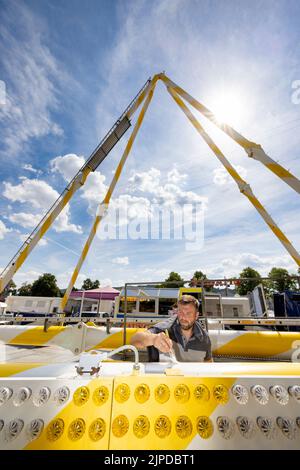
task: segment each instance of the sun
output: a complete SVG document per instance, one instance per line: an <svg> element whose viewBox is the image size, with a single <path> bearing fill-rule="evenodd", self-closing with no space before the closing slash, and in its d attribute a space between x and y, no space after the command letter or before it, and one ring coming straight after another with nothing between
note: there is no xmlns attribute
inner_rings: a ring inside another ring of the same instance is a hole
<svg viewBox="0 0 300 470"><path fill-rule="evenodd" d="M220 94L215 96L212 100L210 108L211 112L215 115L216 119L219 123L223 123L228 124L232 126L238 126L245 116L246 111L245 104L245 100L242 94L237 91L233 90L228 90L227 93L224 89Z"/></svg>

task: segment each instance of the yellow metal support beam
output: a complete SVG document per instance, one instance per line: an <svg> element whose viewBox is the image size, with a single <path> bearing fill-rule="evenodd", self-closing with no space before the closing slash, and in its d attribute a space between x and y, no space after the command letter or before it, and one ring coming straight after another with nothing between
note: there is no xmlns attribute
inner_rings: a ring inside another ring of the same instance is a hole
<svg viewBox="0 0 300 470"><path fill-rule="evenodd" d="M212 112L183 89L176 84L165 75L161 75L160 77L167 87L171 88L179 95L196 109L237 143L245 150L249 157L259 161L280 178L293 189L300 194L300 181L299 179L268 156L260 145L247 139L230 126L222 122L220 122Z"/></svg>
<svg viewBox="0 0 300 470"><path fill-rule="evenodd" d="M95 236L99 225L105 214L114 190L119 179L122 171L135 139L143 121L145 114L152 99L155 87L159 76L155 76L152 81L150 88L148 88L148 92L143 95L145 101L131 135L121 158L103 202L99 205L98 212L95 218L89 235L73 273L69 284L60 304L60 310L63 311L65 307L71 292L76 281L81 268ZM139 105L141 104L142 100L140 100Z"/></svg>
<svg viewBox="0 0 300 470"><path fill-rule="evenodd" d="M20 253L14 262L4 274L0 279L0 292L2 292L6 286L13 276L22 265L30 253L50 227L57 217L68 203L75 192L79 188L84 184L91 170L89 167L86 167L78 178L75 178L72 184L68 190L64 195L56 206L49 214L45 219L41 226L36 232L33 237L30 241Z"/></svg>
<svg viewBox="0 0 300 470"><path fill-rule="evenodd" d="M243 180L218 147L184 103L173 88L167 87L169 93L204 140L237 184L241 193L245 195L262 217L263 219L285 248L292 257L299 267L300 265L300 255L274 221L253 193L249 184Z"/></svg>

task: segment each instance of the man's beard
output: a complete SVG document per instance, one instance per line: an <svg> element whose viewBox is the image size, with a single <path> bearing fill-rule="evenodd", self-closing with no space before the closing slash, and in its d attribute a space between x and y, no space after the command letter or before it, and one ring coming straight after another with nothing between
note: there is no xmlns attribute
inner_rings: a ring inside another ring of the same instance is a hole
<svg viewBox="0 0 300 470"><path fill-rule="evenodd" d="M193 328L194 322L191 322L189 323L184 324L180 323L180 325L182 330L191 330L189 329Z"/></svg>

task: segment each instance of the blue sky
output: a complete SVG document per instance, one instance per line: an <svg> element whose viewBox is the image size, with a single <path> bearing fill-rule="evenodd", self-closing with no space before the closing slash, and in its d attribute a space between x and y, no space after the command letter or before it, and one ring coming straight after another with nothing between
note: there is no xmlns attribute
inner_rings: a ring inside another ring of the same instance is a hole
<svg viewBox="0 0 300 470"><path fill-rule="evenodd" d="M300 79L300 5L298 1L199 1L193 0L129 1L89 0L84 3L76 0L54 1L0 1L0 78L6 87L6 101L0 105L0 150L1 170L0 193L0 267L4 267L28 234L148 78L162 71L210 108L222 113L247 138L261 144L269 155L300 178L299 138L300 106L293 98L292 82ZM295 273L296 265L247 200L225 174L220 164L174 103L160 82L114 195L108 221L113 224L113 210L127 203L145 221L154 202L170 208L174 204L206 201L204 216L204 243L198 250L188 251L184 240L104 240L98 234L83 267L77 285L86 277L97 278L104 284L120 285L126 282L161 280L173 269L188 279L197 268L214 277L237 275L244 266L252 266L266 276L272 266L282 266ZM91 226L97 206L103 197L130 135L129 130L118 145L72 200L67 209L28 258L14 279L16 283L30 282L44 272L54 272L61 287L66 287ZM300 201L296 193L258 162L249 159L241 148L200 118L230 161L234 164L295 247L300 251Z"/></svg>

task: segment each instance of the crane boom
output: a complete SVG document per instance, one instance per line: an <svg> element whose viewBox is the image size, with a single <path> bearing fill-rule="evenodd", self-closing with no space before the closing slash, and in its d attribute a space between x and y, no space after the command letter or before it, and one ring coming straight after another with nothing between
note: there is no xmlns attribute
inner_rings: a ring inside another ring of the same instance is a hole
<svg viewBox="0 0 300 470"><path fill-rule="evenodd" d="M226 123L220 122L210 110L165 75L162 75L161 79L165 84L168 87L172 89L185 100L189 103L203 115L218 127L245 150L249 158L252 158L259 161L280 178L293 189L300 194L300 180L294 175L279 164L266 154L261 145L247 139Z"/></svg>
<svg viewBox="0 0 300 470"><path fill-rule="evenodd" d="M100 207L107 206L109 202L144 116L152 97L157 80L162 80L166 86L168 91L193 125L238 185L240 192L246 196L260 214L263 219L298 265L300 267L300 255L285 235L276 224L269 214L253 193L250 187L240 176L185 104L181 97L222 130L245 150L250 158L258 160L300 194L300 181L292 174L270 158L264 151L260 145L245 138L231 127L218 121L212 112L183 89L177 85L163 73L154 76L147 81L126 109L72 180L58 198L0 275L0 293L5 288L15 273L22 265L30 253L58 216L77 190L84 185L90 172L95 171L108 154L125 133L131 125L130 119L145 99L141 112L104 200ZM65 304L68 296L71 291L94 237L98 226L104 214L98 212L89 236L69 284L66 294L62 301L62 308Z"/></svg>
<svg viewBox="0 0 300 470"><path fill-rule="evenodd" d="M237 184L241 193L246 196L278 239L289 253L299 267L300 265L300 255L285 235L280 229L267 211L253 193L251 187L240 176L221 151L192 113L177 94L173 88L168 87L167 89L169 93L204 140Z"/></svg>
<svg viewBox="0 0 300 470"><path fill-rule="evenodd" d="M148 79L141 89L109 131L101 141L91 155L57 199L28 237L1 273L0 278L0 292L2 292L42 237L48 230L78 189L84 185L89 174L97 169L113 148L122 137L131 125L130 118L139 106L148 92L150 88L151 79Z"/></svg>

